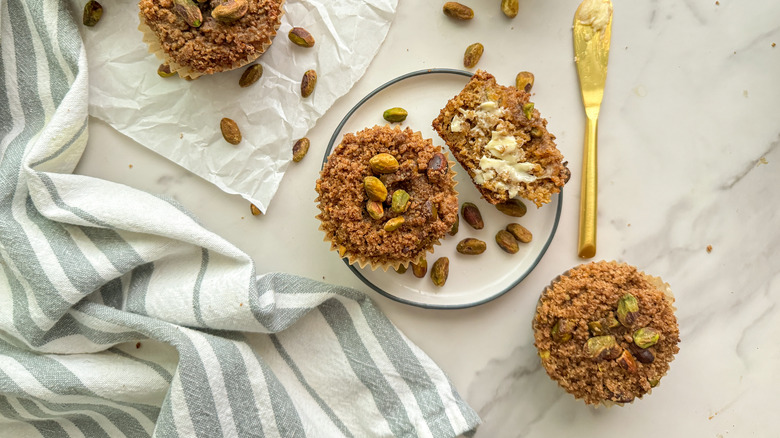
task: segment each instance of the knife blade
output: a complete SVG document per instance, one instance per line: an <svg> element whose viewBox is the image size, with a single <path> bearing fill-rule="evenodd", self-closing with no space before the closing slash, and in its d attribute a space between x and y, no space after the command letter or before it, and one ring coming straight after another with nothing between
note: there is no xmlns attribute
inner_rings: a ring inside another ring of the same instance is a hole
<svg viewBox="0 0 780 438"><path fill-rule="evenodd" d="M581 189L579 227L578 256L582 258L590 258L596 255L597 218L597 189L598 183L597 158L598 122L606 78L611 35L612 15L612 2L608 0L584 0L579 6L574 16L573 33L575 60L586 117L586 128L584 144Z"/></svg>

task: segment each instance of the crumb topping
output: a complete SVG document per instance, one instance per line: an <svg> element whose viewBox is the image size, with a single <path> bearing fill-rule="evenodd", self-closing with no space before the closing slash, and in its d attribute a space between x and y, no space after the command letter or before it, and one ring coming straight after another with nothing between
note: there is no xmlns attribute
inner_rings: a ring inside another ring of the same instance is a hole
<svg viewBox="0 0 780 438"><path fill-rule="evenodd" d="M605 400L625 404L649 392L668 371L670 363L678 351L679 331L672 304L673 298L660 289L653 278L624 263L602 261L581 265L572 269L553 282L541 296L533 322L535 342L548 375L568 392L590 404L597 404ZM619 360L596 360L585 348L586 342L595 336L588 323L615 316L618 301L629 292L638 302L638 313L631 330L621 325L608 330L619 346L618 352L625 351L635 358L636 369L628 369L621 365ZM637 329L648 327L660 333L657 343L643 351L637 347L632 338ZM564 342L556 342L552 327L561 319L570 325L570 339ZM638 358L649 353L655 358L649 363L642 363Z"/></svg>
<svg viewBox="0 0 780 438"><path fill-rule="evenodd" d="M343 246L348 254L377 265L406 263L416 260L442 238L456 220L458 205L452 171L435 172L427 166L436 153L441 153L441 148L409 129L376 126L358 132L345 134L342 141L329 156L316 184L318 207L321 211L318 217L333 249ZM380 219L371 218L365 206L368 200L364 186L364 177L377 176L387 188L387 198L384 203L384 213ZM398 162L400 167L395 172L379 175L373 174L368 160L381 153L391 154ZM395 212L390 208L393 192L404 189L410 196L405 212ZM387 221L401 216L405 220L397 230L388 231L383 228Z"/></svg>
<svg viewBox="0 0 780 438"><path fill-rule="evenodd" d="M139 4L140 17L159 38L162 49L171 60L181 65L186 66L199 73L208 74L231 69L256 59L271 43L281 22L283 0L248 0L248 12L235 22L225 23L215 20L211 15L211 10L222 2L218 0L211 0L199 4L204 19L201 27L190 27L183 18L173 11L174 2L170 0L141 0Z"/></svg>

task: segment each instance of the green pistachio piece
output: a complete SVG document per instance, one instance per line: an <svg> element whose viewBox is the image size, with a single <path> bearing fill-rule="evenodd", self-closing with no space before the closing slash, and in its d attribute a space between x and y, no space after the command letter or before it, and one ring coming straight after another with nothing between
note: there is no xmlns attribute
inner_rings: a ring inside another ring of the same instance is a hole
<svg viewBox="0 0 780 438"><path fill-rule="evenodd" d="M633 340L636 345L641 348L646 349L654 345L659 341L660 337L660 333L654 329L648 327L644 327L637 330L633 333Z"/></svg>
<svg viewBox="0 0 780 438"><path fill-rule="evenodd" d="M393 212L398 213L403 213L408 209L409 205L410 195L404 190L397 190L393 192L391 203L391 208Z"/></svg>
<svg viewBox="0 0 780 438"><path fill-rule="evenodd" d="M529 102L523 105L523 111L527 119L531 120L533 116L534 104L533 102Z"/></svg>
<svg viewBox="0 0 780 438"><path fill-rule="evenodd" d="M567 342L572 339L574 327L574 325L571 321L567 319L562 318L557 320L551 330L551 336L554 341L558 343L563 343Z"/></svg>
<svg viewBox="0 0 780 438"><path fill-rule="evenodd" d="M101 18L103 13L103 8L101 4L93 0L91 0L86 3L84 7L82 21L84 25L89 26L95 26Z"/></svg>
<svg viewBox="0 0 780 438"><path fill-rule="evenodd" d="M192 27L200 27L203 21L203 19L201 11L197 4L191 0L173 0L174 5L172 10L183 19L186 23Z"/></svg>
<svg viewBox="0 0 780 438"><path fill-rule="evenodd" d="M635 324L639 309L637 298L630 294L625 294L618 300L617 318L621 324L627 328L631 328Z"/></svg>
<svg viewBox="0 0 780 438"><path fill-rule="evenodd" d="M592 358L598 361L609 360L615 359L622 354L623 349L617 344L614 336L610 335L603 336L597 336L588 339L585 345L586 353Z"/></svg>
<svg viewBox="0 0 780 438"><path fill-rule="evenodd" d="M366 205L366 209L368 213L371 218L377 220L381 219L384 215L384 209L382 203L378 201L369 200Z"/></svg>
<svg viewBox="0 0 780 438"><path fill-rule="evenodd" d="M397 230L404 222L405 221L403 217L399 216L391 219L386 222L383 227L384 230L389 232Z"/></svg>

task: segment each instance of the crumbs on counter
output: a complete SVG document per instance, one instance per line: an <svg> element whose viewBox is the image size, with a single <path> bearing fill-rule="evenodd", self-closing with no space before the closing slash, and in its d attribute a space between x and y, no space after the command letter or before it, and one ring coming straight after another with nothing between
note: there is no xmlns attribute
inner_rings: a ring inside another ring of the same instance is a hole
<svg viewBox="0 0 780 438"><path fill-rule="evenodd" d="M764 165L768 164L769 163L767 159L765 157L761 157L758 161L756 165L756 167L757 167L763 164Z"/></svg>
<svg viewBox="0 0 780 438"><path fill-rule="evenodd" d="M707 253L711 253L713 248L712 245L708 245L706 248Z"/></svg>
<svg viewBox="0 0 780 438"><path fill-rule="evenodd" d="M136 349L142 348L141 347L141 342L137 342L136 345Z"/></svg>
<svg viewBox="0 0 780 438"><path fill-rule="evenodd" d="M771 47L774 47L772 48L776 47L776 43L773 42L771 45Z"/></svg>
<svg viewBox="0 0 780 438"><path fill-rule="evenodd" d="M718 5L720 5L719 1L716 1L715 3L716 7Z"/></svg>
<svg viewBox="0 0 780 438"><path fill-rule="evenodd" d="M131 165L130 163L128 167L130 168L128 169L130 169L134 168L133 167L132 163Z"/></svg>

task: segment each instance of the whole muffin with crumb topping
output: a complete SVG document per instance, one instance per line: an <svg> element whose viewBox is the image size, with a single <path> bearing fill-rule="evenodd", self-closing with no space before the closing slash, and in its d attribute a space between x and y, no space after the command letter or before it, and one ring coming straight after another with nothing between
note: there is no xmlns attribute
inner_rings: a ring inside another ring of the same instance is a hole
<svg viewBox="0 0 780 438"><path fill-rule="evenodd" d="M355 133L347 133L327 159L316 185L320 227L331 247L352 264L357 263L362 267L369 264L372 269L405 266L426 256L452 226L457 217L458 203L452 166L440 147L408 128L375 126Z"/></svg>
<svg viewBox="0 0 780 438"><path fill-rule="evenodd" d="M144 35L143 39L149 46L149 51L155 54L175 72L186 78L193 79L203 75L239 68L249 64L261 56L271 44L281 23L283 0L140 0L139 5L140 29Z"/></svg>
<svg viewBox="0 0 780 438"><path fill-rule="evenodd" d="M674 312L674 299L668 285L658 278L650 276L625 263L601 261L577 266L558 277L541 295L533 322L534 338L543 365L549 376L568 392L590 404L602 404L607 405L629 403L651 391L668 371L670 363L678 351L679 331Z"/></svg>

